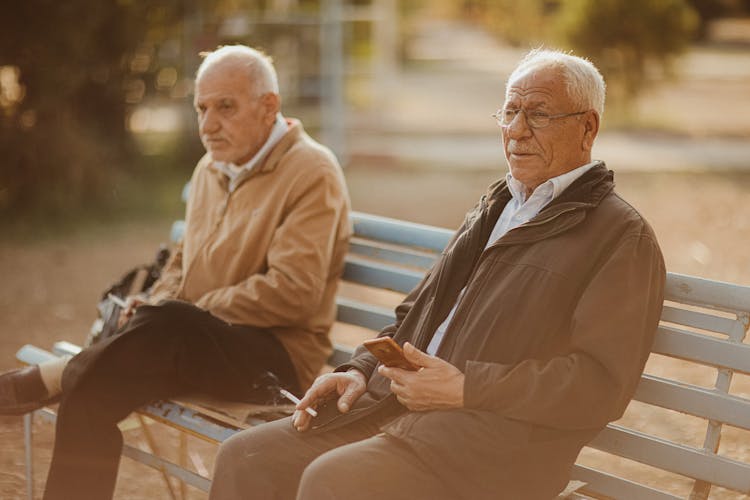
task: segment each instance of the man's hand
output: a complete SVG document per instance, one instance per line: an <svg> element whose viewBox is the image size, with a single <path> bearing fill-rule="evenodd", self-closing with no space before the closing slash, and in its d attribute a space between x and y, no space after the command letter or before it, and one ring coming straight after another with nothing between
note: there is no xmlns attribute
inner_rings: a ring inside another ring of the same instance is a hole
<svg viewBox="0 0 750 500"><path fill-rule="evenodd" d="M138 295L133 296L128 296L126 300L127 306L121 310L120 315L118 319L118 328L121 328L132 316L134 314L137 307L147 302L146 301L145 297Z"/></svg>
<svg viewBox="0 0 750 500"><path fill-rule="evenodd" d="M453 365L441 359L427 354L419 350L409 343L404 343L404 354L408 360L422 367L419 371L410 371L381 365L378 369L379 373L391 380L390 389L397 397L398 401L412 411L423 411L437 409L462 408L464 404L464 374Z"/></svg>
<svg viewBox="0 0 750 500"><path fill-rule="evenodd" d="M347 372L331 373L325 374L317 378L296 407L292 420L294 427L299 431L308 430L312 417L304 410L338 395L337 408L343 413L348 412L352 405L366 391L367 381L364 374L358 370L352 369Z"/></svg>

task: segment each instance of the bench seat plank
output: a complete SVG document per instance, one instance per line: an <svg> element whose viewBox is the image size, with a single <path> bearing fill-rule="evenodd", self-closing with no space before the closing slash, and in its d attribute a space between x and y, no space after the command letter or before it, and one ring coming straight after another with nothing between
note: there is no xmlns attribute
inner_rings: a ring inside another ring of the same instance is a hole
<svg viewBox="0 0 750 500"><path fill-rule="evenodd" d="M706 306L724 311L736 313L747 313L750 309L750 287L738 285L670 272L667 276L665 291L665 299L698 306Z"/></svg>
<svg viewBox="0 0 750 500"><path fill-rule="evenodd" d="M409 293L422 279L425 273L405 268L349 256L346 259L343 280L350 281L369 286L404 293Z"/></svg>
<svg viewBox="0 0 750 500"><path fill-rule="evenodd" d="M436 260L435 254L407 248L388 246L373 241L355 238L350 242L349 252L354 255L360 255L371 258L410 267L425 269L430 268Z"/></svg>
<svg viewBox="0 0 750 500"><path fill-rule="evenodd" d="M679 500L680 497L610 474L591 468L582 465L576 464L573 468L571 476L584 482L588 485L581 490L585 493L603 495L616 499L661 500Z"/></svg>
<svg viewBox="0 0 750 500"><path fill-rule="evenodd" d="M615 424L610 424L588 445L593 448L665 470L711 483L729 489L750 494L750 465L724 457L706 453L702 450L679 444Z"/></svg>
<svg viewBox="0 0 750 500"><path fill-rule="evenodd" d="M377 331L395 322L395 315L392 309L372 305L341 297L337 297L337 320L344 323L361 326L372 330Z"/></svg>
<svg viewBox="0 0 750 500"><path fill-rule="evenodd" d="M393 244L421 248L441 253L453 235L453 231L436 227L358 212L353 212L349 215L353 223L355 234L360 237L372 239Z"/></svg>
<svg viewBox="0 0 750 500"><path fill-rule="evenodd" d="M659 327L652 349L652 352L722 368L727 368L750 375L750 345L733 342L663 325Z"/></svg>
<svg viewBox="0 0 750 500"><path fill-rule="evenodd" d="M750 400L726 394L719 391L667 379L647 374L643 374L634 398L638 401L660 407L678 411L702 418L724 423L748 430L750 430Z"/></svg>
<svg viewBox="0 0 750 500"><path fill-rule="evenodd" d="M742 323L736 319L732 319L708 314L701 312L677 308L665 304L662 311L661 320L671 323L723 334L729 336L736 334L737 330L742 331L743 327Z"/></svg>

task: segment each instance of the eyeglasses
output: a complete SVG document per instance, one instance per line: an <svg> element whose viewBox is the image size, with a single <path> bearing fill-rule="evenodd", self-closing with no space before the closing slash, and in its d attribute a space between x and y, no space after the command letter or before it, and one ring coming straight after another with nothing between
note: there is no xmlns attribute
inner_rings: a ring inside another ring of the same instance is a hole
<svg viewBox="0 0 750 500"><path fill-rule="evenodd" d="M572 116L579 115L586 113L588 111L583 111L551 115L541 111L528 111L522 108L514 109L503 108L498 110L491 115L497 122L499 126L506 127L510 125L519 113L523 113L526 119L526 123L530 128L537 129L545 128L550 124L551 120Z"/></svg>

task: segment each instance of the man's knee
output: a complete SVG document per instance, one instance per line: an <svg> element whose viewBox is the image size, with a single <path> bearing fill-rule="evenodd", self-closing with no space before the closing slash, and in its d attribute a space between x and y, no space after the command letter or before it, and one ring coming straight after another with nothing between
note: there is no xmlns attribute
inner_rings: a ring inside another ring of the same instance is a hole
<svg viewBox="0 0 750 500"><path fill-rule="evenodd" d="M344 486L338 483L346 479L347 475L342 473L339 465L326 454L324 454L313 461L306 467L301 477L298 492L297 499L308 499L327 498L332 500L340 497L333 491L334 485L338 491Z"/></svg>
<svg viewBox="0 0 750 500"><path fill-rule="evenodd" d="M287 431L290 426L287 419L254 427L234 435L221 444L216 458L211 493L211 498L241 498L240 491L262 491L270 497L272 492L284 488L280 486L289 481L289 474L294 475L294 470L303 468L303 464L294 464L300 454L296 452L300 447L300 443ZM263 494L258 494L258 498L264 498Z"/></svg>

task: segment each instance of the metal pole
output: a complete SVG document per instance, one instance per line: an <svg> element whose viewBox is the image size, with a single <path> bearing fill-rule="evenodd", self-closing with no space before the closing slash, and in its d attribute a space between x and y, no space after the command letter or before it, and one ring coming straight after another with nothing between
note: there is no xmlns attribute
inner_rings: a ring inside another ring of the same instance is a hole
<svg viewBox="0 0 750 500"><path fill-rule="evenodd" d="M321 48L320 55L321 133L322 142L334 151L342 164L346 164L347 160L346 141L344 133L346 120L345 114L344 91L344 58L342 20L343 16L341 0L323 0L321 4L320 35Z"/></svg>
<svg viewBox="0 0 750 500"><path fill-rule="evenodd" d="M33 500L34 496L33 458L32 434L33 428L33 412L24 415L24 433L25 455L26 481L27 496L29 500Z"/></svg>

